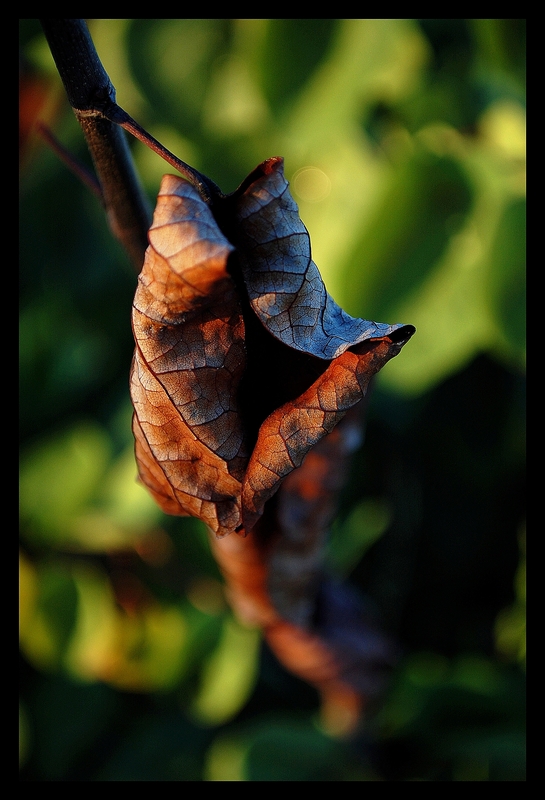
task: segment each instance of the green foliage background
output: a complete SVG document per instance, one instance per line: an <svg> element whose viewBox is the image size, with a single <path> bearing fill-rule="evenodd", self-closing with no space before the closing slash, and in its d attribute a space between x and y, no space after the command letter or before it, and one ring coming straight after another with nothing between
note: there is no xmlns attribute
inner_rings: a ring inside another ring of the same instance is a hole
<svg viewBox="0 0 545 800"><path fill-rule="evenodd" d="M31 137L22 150L20 192L20 381L21 493L20 619L21 643L20 759L22 780L381 780L468 781L525 780L524 698L525 618L524 458L525 448L525 20L96 19L88 21L97 50L117 90L118 103L171 150L231 192L262 159L282 154L293 193L312 239L313 254L331 294L350 314L384 322L414 323L418 333L379 377L370 404L366 441L358 455L332 532L329 565L369 597L402 652L388 689L356 741L339 740L319 724L316 693L284 671L260 642L258 632L242 628L230 614L202 526L194 520L166 518L135 481L128 388L132 344L130 312L136 278L94 198L42 143ZM20 20L21 73L46 87L42 112L61 141L86 164L90 161L37 20ZM130 144L152 208L161 175L171 169L141 144Z"/></svg>

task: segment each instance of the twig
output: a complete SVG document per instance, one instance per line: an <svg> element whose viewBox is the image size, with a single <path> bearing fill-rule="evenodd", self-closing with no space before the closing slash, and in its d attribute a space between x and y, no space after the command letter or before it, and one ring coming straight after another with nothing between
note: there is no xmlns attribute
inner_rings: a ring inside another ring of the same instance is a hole
<svg viewBox="0 0 545 800"><path fill-rule="evenodd" d="M46 141L49 146L79 179L79 180L86 185L99 201L103 204L102 190L98 179L63 146L44 122L37 122L36 129L39 135Z"/></svg>
<svg viewBox="0 0 545 800"><path fill-rule="evenodd" d="M84 133L96 170L111 230L124 247L136 269L140 270L147 245L147 232L151 219L150 209L136 173L124 133L119 126L100 113L101 109L115 103L115 90L99 58L84 19L41 19L40 21L71 105Z"/></svg>
<svg viewBox="0 0 545 800"><path fill-rule="evenodd" d="M197 189L206 203L213 204L214 199L223 198L224 194L216 184L209 178L177 157L152 136L115 102L106 105L99 114L112 122L116 123L129 132L137 139L145 144L173 167Z"/></svg>

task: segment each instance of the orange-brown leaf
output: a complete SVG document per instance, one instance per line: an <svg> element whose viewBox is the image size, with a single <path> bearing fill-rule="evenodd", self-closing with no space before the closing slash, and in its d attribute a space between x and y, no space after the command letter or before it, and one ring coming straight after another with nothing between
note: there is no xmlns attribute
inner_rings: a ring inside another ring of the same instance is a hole
<svg viewBox="0 0 545 800"><path fill-rule="evenodd" d="M245 362L244 325L235 285L227 269L227 260L233 248L220 231L208 207L190 184L180 178L166 175L163 180L149 236L149 243L133 306L133 325L136 347L131 376L131 393L137 421L135 425L140 477L166 512L200 517L220 536L237 528L240 522L240 485L247 459L244 447L243 426L237 403L237 393Z"/></svg>
<svg viewBox="0 0 545 800"><path fill-rule="evenodd" d="M266 641L283 666L318 689L322 698L322 714L333 716L332 722L337 728L340 715L345 733L356 725L366 698L373 697L383 689L386 675L396 656L392 642L378 628L358 596L324 576L323 545L335 512L336 501L346 475L349 459L358 443L362 421L361 406L354 406L328 436L323 437L281 484L275 503L248 538L230 537L212 540L213 551L225 577L229 601L243 622L262 627Z"/></svg>
<svg viewBox="0 0 545 800"><path fill-rule="evenodd" d="M135 430L140 477L166 512L198 516L220 536L235 530L249 533L263 513L264 506L287 476L365 393L371 377L399 351L415 330L410 326L388 325L350 317L329 296L311 256L309 238L283 174L283 159L273 158L262 163L231 196L216 199L214 213L189 182L167 174L163 179L133 307L133 326L136 345L131 384L136 417ZM273 364L285 369L271 374ZM256 439L252 453L246 445ZM244 341L248 330L252 341Z"/></svg>
<svg viewBox="0 0 545 800"><path fill-rule="evenodd" d="M348 410L362 399L373 375L377 373L386 362L396 355L412 333L412 328L406 326L396 329L392 336L368 341L346 351L332 361L327 369L303 394L274 411L263 423L247 469L242 488L243 518L245 529L250 530L261 516L266 502L278 489L282 481L294 468L299 466L307 453L321 438L331 431Z"/></svg>
<svg viewBox="0 0 545 800"><path fill-rule="evenodd" d="M352 447L359 407L372 377L402 348L414 332L413 326L383 324L350 317L330 298L311 256L310 241L283 174L283 159L273 158L258 166L232 195L214 198L213 212L189 183L169 175L163 179L133 309L133 326L136 346L131 375L131 393L135 411L133 425L140 478L166 513L199 517L214 535L212 546L225 578L232 606L245 622L261 626L272 649L287 668L319 688L326 704L343 705L356 720L365 695L375 693L390 654L388 642L364 619L359 603L342 589L324 579L322 563L323 546ZM247 538L223 536L234 531L253 534Z"/></svg>

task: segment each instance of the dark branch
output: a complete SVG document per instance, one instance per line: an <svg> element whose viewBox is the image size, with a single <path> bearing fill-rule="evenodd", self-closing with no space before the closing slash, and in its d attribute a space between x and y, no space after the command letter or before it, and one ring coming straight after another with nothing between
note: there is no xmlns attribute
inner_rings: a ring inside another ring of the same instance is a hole
<svg viewBox="0 0 545 800"><path fill-rule="evenodd" d="M84 19L40 19L42 26L58 70L65 87L69 101L82 128L95 166L111 230L124 247L137 270L142 266L151 216L148 204L139 182L123 130L116 124L105 117L103 111L115 103L115 90L98 56Z"/></svg>

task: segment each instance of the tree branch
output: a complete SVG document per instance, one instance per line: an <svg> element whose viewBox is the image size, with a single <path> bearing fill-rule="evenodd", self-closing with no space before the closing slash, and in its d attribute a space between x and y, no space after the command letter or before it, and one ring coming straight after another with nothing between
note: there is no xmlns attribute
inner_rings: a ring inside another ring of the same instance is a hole
<svg viewBox="0 0 545 800"><path fill-rule="evenodd" d="M116 124L105 118L101 110L115 104L115 90L99 58L84 19L41 19L40 21L71 105L84 133L94 164L100 185L110 227L114 235L124 247L136 269L140 272L147 243L147 233L151 220L151 213L136 172L123 130Z"/></svg>

